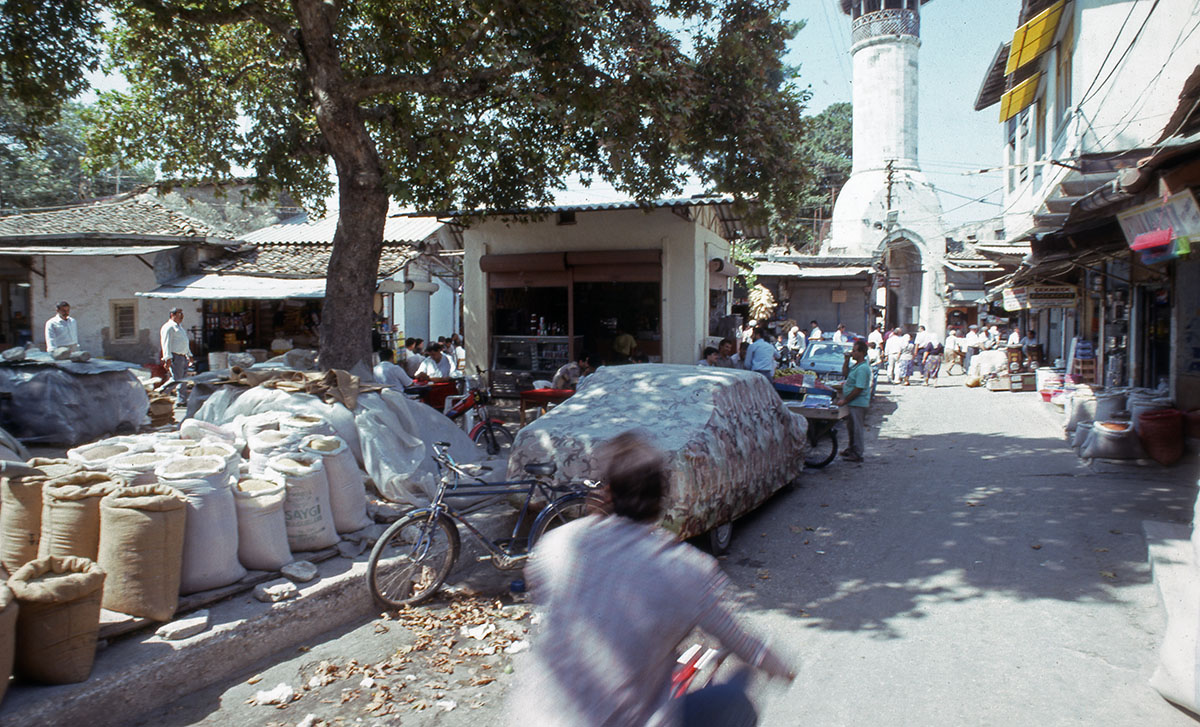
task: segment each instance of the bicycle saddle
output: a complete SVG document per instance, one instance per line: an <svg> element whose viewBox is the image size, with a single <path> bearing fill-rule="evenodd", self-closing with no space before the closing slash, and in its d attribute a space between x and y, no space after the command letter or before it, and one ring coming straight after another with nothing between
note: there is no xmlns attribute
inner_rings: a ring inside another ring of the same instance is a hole
<svg viewBox="0 0 1200 727"><path fill-rule="evenodd" d="M551 476L555 474L557 467L554 462L548 462L544 463L527 463L524 468L528 474L538 476Z"/></svg>

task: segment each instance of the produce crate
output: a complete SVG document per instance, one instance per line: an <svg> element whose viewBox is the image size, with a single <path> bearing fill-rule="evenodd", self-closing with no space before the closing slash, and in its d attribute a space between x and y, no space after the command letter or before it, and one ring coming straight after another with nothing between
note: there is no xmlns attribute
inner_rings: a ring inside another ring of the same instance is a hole
<svg viewBox="0 0 1200 727"><path fill-rule="evenodd" d="M991 391L1011 391L1011 383L1009 375L1001 375L987 381L987 388Z"/></svg>
<svg viewBox="0 0 1200 727"><path fill-rule="evenodd" d="M1036 391L1036 374L1032 373L1010 374L1010 390L1016 392L1029 392Z"/></svg>

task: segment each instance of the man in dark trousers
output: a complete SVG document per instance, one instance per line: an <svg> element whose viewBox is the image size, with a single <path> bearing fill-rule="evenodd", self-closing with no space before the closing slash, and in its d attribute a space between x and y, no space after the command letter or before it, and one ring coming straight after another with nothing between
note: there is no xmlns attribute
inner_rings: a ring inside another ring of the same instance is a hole
<svg viewBox="0 0 1200 727"><path fill-rule="evenodd" d="M871 368L867 360L867 345L865 341L859 340L854 343L851 352L847 354L843 367L843 374L846 378L843 385L843 397L836 401L837 406L848 406L849 412L848 424L849 436L849 444L842 457L852 462L862 462L864 457L865 433L865 416L870 402Z"/></svg>

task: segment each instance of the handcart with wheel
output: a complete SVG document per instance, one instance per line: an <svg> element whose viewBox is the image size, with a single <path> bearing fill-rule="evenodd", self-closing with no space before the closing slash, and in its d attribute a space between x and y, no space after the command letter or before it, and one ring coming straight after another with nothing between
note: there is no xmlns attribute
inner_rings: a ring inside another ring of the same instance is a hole
<svg viewBox="0 0 1200 727"><path fill-rule="evenodd" d="M823 468L836 458L838 451L838 439L837 426L840 421L848 417L849 411L847 406L806 406L803 401L793 402L788 401L787 406L792 412L804 416L807 421L809 449L805 457L805 466L812 468Z"/></svg>

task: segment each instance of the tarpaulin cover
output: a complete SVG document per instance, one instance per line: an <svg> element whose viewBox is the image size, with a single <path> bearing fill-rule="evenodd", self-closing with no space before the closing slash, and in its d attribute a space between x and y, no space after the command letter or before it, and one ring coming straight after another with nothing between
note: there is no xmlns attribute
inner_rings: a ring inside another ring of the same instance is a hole
<svg viewBox="0 0 1200 727"><path fill-rule="evenodd" d="M451 442L451 455L461 463L477 463L484 454L456 424L443 414L422 403L412 401L391 389L358 394L353 412L341 404L327 404L315 395L267 388L227 385L217 389L194 415L197 419L216 424L229 424L238 416L248 416L265 412L283 412L321 416L345 443L359 464L365 469L381 495L390 500L415 505L427 504L436 490L437 480L436 469L431 458L433 441Z"/></svg>
<svg viewBox="0 0 1200 727"><path fill-rule="evenodd" d="M131 432L141 425L147 414L149 403L145 389L131 370L138 367L122 362L95 360L86 362L54 361L45 352L29 351L24 362L0 365L0 394L6 395L0 402L0 425L23 441L72 446L92 441L117 432Z"/></svg>
<svg viewBox="0 0 1200 727"><path fill-rule="evenodd" d="M749 512L801 473L806 443L806 421L790 412L765 376L753 372L679 365L646 364L603 368L582 380L576 394L527 426L517 436L509 462L509 478L523 478L526 463L555 462L558 481L601 477L604 463L597 458L598 446L622 432L639 428L668 457L671 476L662 524L686 539Z"/></svg>

